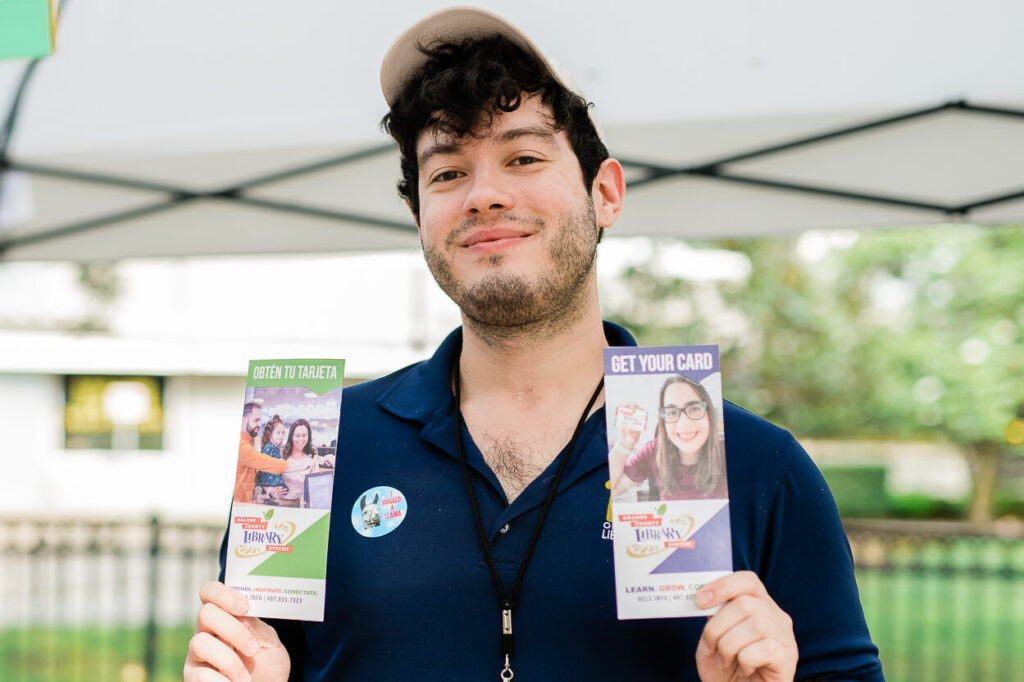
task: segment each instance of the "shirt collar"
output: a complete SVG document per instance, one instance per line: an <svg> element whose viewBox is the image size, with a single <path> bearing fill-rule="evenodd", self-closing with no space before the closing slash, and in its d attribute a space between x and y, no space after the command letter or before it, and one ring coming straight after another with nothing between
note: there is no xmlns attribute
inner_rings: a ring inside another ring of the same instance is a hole
<svg viewBox="0 0 1024 682"><path fill-rule="evenodd" d="M463 331L460 326L449 334L429 360L415 365L378 398L378 403L386 410L399 417L426 423L438 412L451 413L454 401L451 386L452 366L462 346ZM603 324L606 338L610 346L637 346L636 341L626 329L606 320Z"/></svg>

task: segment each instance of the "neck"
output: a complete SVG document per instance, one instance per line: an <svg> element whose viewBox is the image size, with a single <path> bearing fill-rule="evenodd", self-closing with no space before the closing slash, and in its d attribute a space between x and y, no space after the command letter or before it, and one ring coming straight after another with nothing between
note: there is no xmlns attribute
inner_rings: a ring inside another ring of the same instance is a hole
<svg viewBox="0 0 1024 682"><path fill-rule="evenodd" d="M547 397L569 396L581 392L590 393L603 372L603 348L607 346L600 314L595 295L593 303L574 318L559 325L548 325L547 333L539 335L532 329L515 330L504 334L499 344L491 336L481 335L473 325L464 325L463 345L460 363L464 399L487 394L510 397L518 403L540 401Z"/></svg>

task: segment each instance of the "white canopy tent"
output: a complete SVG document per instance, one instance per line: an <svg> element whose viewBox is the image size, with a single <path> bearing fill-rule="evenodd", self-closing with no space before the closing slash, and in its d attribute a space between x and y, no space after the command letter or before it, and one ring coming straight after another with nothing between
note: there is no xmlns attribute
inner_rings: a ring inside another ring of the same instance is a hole
<svg viewBox="0 0 1024 682"><path fill-rule="evenodd" d="M1024 42L1024 3L1008 0L867 0L852 6L801 0L699 2L476 2L510 18L577 76L605 130L611 151L626 167L631 190L614 236L661 235L699 237L771 234L810 228L895 226L964 220L989 224L1024 222ZM0 260L83 260L232 253L333 252L415 246L417 240L407 211L394 193L398 155L376 127L385 107L377 82L380 59L400 30L444 3L407 0L360 4L323 0L148 0L69 0L62 14L56 54L37 63L0 61L0 113L11 111L0 137Z"/></svg>

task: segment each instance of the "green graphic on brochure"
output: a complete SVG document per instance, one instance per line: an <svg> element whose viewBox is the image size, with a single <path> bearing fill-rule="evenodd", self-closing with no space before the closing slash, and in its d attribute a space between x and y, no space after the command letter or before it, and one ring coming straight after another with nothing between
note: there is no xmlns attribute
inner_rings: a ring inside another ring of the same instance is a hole
<svg viewBox="0 0 1024 682"><path fill-rule="evenodd" d="M255 576L326 579L326 562L330 517L329 512L318 520L304 532L296 536L291 544L292 553L275 553L248 573Z"/></svg>

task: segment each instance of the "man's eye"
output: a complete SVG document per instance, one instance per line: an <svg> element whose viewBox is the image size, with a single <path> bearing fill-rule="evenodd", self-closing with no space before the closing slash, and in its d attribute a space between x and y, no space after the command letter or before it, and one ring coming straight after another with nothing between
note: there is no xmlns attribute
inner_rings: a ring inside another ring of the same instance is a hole
<svg viewBox="0 0 1024 682"><path fill-rule="evenodd" d="M440 173L436 175L432 178L431 183L446 182L451 181L457 179L460 175L459 171L447 171Z"/></svg>
<svg viewBox="0 0 1024 682"><path fill-rule="evenodd" d="M512 162L513 165L531 165L536 163L540 161L538 158L527 155L515 157Z"/></svg>

